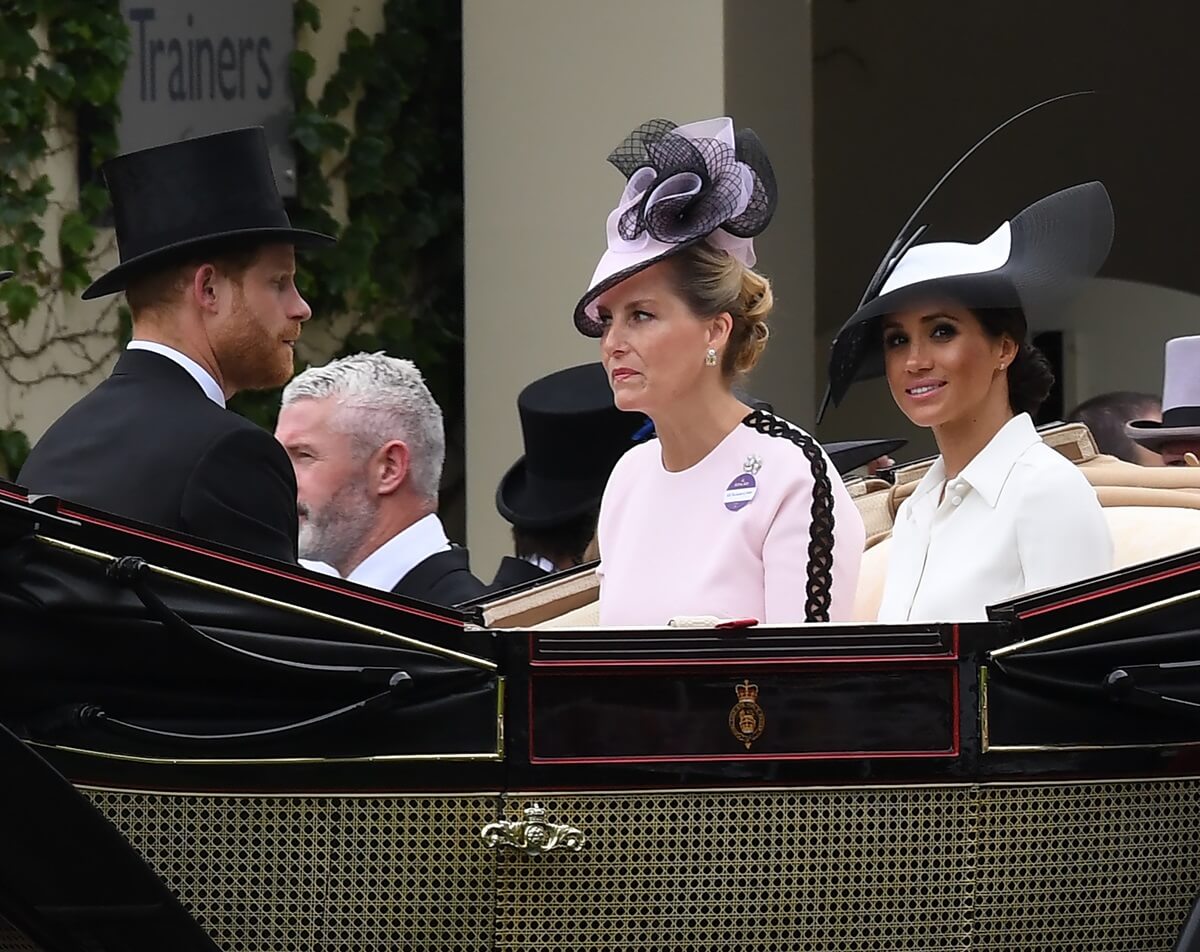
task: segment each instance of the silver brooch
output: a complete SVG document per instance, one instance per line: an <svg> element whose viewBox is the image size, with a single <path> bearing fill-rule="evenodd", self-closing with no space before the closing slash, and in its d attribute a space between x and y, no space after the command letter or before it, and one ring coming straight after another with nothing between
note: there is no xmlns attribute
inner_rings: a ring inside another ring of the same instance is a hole
<svg viewBox="0 0 1200 952"><path fill-rule="evenodd" d="M762 459L758 456L751 453L746 459L743 465L743 471L752 475L757 475L762 466Z"/></svg>

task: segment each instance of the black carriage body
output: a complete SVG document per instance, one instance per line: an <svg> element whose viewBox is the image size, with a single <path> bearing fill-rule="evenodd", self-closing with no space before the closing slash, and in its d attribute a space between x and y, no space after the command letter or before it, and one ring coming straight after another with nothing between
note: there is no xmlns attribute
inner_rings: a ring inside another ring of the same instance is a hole
<svg viewBox="0 0 1200 952"><path fill-rule="evenodd" d="M485 630L479 611L450 612L152 532L67 505L34 507L10 490L0 497L0 720L67 776L114 823L222 948L653 949L1166 949L1200 886L1200 688L1191 663L1200 661L1200 551L995 608L989 623L637 630Z"/></svg>

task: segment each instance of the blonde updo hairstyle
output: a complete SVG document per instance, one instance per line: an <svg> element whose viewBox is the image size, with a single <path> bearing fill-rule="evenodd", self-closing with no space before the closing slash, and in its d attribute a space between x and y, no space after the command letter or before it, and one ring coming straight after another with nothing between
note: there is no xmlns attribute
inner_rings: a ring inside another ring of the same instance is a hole
<svg viewBox="0 0 1200 952"><path fill-rule="evenodd" d="M706 318L725 312L729 313L733 321L728 343L722 356L721 370L728 377L748 373L757 363L765 349L769 334L767 319L773 305L773 294L769 280L724 251L700 241L668 259L673 263L676 291L694 313Z"/></svg>

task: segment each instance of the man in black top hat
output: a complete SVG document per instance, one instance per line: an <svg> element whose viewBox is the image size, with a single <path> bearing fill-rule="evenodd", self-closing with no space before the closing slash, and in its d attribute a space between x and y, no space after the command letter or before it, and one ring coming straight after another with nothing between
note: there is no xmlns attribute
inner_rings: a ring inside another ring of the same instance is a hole
<svg viewBox="0 0 1200 952"><path fill-rule="evenodd" d="M120 264L92 284L83 295L86 300L124 290L133 316L133 338L108 378L55 422L34 448L18 478L31 494L46 494L277 559L294 561L297 543L296 482L288 457L270 434L225 408L225 401L239 391L277 387L292 378L294 345L311 311L296 288L294 247L330 244L330 237L292 228L276 188L262 128L250 128L182 141L117 157L102 169L113 203Z"/></svg>
<svg viewBox="0 0 1200 952"><path fill-rule="evenodd" d="M635 434L648 421L641 415L618 411L602 365L595 363L565 369L531 383L518 395L518 407L526 452L508 471L497 488L496 509L513 527L515 555L503 558L490 589L496 592L580 563L594 535L602 491L615 464L634 443Z"/></svg>

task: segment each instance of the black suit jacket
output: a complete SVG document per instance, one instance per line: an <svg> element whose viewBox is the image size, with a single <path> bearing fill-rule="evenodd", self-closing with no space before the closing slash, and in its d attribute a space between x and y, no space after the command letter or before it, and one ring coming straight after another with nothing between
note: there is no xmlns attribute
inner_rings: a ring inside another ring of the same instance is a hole
<svg viewBox="0 0 1200 952"><path fill-rule="evenodd" d="M49 494L93 508L286 561L295 561L297 542L296 481L288 456L270 433L210 400L184 368L157 353L135 350L123 352L110 377L58 419L33 448L17 480L32 494Z"/></svg>
<svg viewBox="0 0 1200 952"><path fill-rule="evenodd" d="M469 567L469 554L466 548L455 546L449 550L435 553L416 565L393 587L393 593L425 601L442 606L450 607L483 595L486 589L482 582L471 573Z"/></svg>
<svg viewBox="0 0 1200 952"><path fill-rule="evenodd" d="M507 555L502 559L492 583L488 588L488 592L498 592L526 582L547 577L550 573L526 560Z"/></svg>

